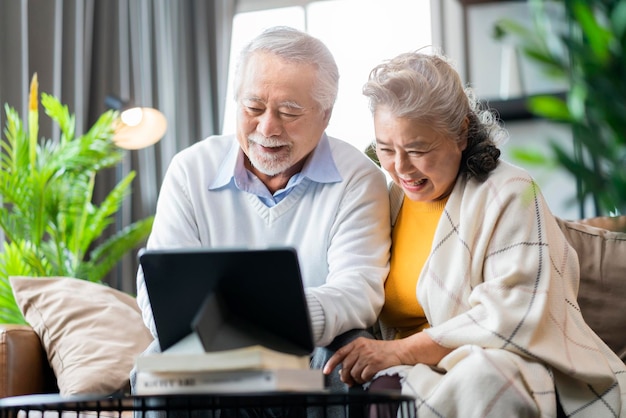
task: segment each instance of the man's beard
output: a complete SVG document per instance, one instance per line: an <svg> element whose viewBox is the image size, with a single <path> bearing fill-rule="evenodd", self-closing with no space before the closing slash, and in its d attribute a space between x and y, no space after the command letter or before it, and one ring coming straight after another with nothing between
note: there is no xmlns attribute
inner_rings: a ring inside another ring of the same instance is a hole
<svg viewBox="0 0 626 418"><path fill-rule="evenodd" d="M292 146L289 142L278 139L274 137L267 138L257 133L254 133L248 136L248 157L253 167L262 173L269 176L275 176L287 170L293 165L291 160ZM259 150L260 145L267 147L284 147L275 153L267 153Z"/></svg>

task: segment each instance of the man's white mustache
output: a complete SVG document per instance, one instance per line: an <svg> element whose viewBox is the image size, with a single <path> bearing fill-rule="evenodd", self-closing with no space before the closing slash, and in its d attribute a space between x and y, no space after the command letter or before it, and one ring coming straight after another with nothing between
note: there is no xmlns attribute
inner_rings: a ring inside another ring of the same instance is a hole
<svg viewBox="0 0 626 418"><path fill-rule="evenodd" d="M269 138L258 135L251 135L247 138L251 141L261 146L268 148L286 146L290 145L285 142L278 139L273 138Z"/></svg>

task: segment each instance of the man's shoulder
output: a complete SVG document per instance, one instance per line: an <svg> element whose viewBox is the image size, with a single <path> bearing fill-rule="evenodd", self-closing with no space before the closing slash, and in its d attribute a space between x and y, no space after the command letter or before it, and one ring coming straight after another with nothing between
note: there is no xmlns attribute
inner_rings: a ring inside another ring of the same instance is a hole
<svg viewBox="0 0 626 418"><path fill-rule="evenodd" d="M354 168L357 167L360 169L367 168L371 170L377 171L379 170L375 163L367 156L364 150L360 150L353 145L339 138L328 136L331 152L336 163L339 168L344 167Z"/></svg>
<svg viewBox="0 0 626 418"><path fill-rule="evenodd" d="M228 152L236 141L234 135L212 135L192 144L186 148L178 152L176 158L181 159L196 158L200 158L204 159L209 158L214 158L221 161L223 155Z"/></svg>
<svg viewBox="0 0 626 418"><path fill-rule="evenodd" d="M200 149L207 149L222 148L229 149L230 147L236 140L235 136L231 134L232 135L212 135L198 141L191 145L182 151L192 150L191 152L197 151Z"/></svg>
<svg viewBox="0 0 626 418"><path fill-rule="evenodd" d="M382 169L378 166L362 151L350 144L340 139L329 137L330 147L334 163L342 179L340 187L344 189L344 196L349 199L353 199L355 196L348 192L354 192L360 196L367 196L367 199L379 199L386 202L388 201L387 179ZM362 192L367 189L367 193Z"/></svg>
<svg viewBox="0 0 626 418"><path fill-rule="evenodd" d="M328 140L331 146L331 149L336 150L334 149L341 150L342 152L355 153L364 154L364 150L363 152L350 143L345 140L335 137L328 135Z"/></svg>
<svg viewBox="0 0 626 418"><path fill-rule="evenodd" d="M168 167L168 172L169 176L185 178L213 178L227 157L229 152L237 143L236 139L232 136L210 136L191 145L175 154L172 159Z"/></svg>

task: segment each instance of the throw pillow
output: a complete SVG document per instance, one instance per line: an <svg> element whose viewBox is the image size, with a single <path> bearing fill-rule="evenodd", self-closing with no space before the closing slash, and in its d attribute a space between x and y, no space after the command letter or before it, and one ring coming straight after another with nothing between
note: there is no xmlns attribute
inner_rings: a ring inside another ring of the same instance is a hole
<svg viewBox="0 0 626 418"><path fill-rule="evenodd" d="M578 297L578 302L584 319L595 332L622 360L626 362L626 333L624 333L624 312L626 308L626 233L614 232L579 222L558 220L559 224L566 237L578 254L580 269L580 281Z"/></svg>
<svg viewBox="0 0 626 418"><path fill-rule="evenodd" d="M61 277L20 277L14 276L9 278L17 304L27 321L39 336L57 380L61 396L81 394L111 394L127 386L135 358L152 342L152 336L143 323L140 311L133 297L107 286L73 278Z"/></svg>

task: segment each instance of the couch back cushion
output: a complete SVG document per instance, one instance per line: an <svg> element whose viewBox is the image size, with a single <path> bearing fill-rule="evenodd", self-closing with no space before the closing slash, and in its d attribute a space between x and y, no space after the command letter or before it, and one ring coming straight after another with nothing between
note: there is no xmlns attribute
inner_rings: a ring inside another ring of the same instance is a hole
<svg viewBox="0 0 626 418"><path fill-rule="evenodd" d="M583 223L558 219L559 224L566 237L578 254L580 267L580 281L578 301L582 314L588 324L600 337L622 360L626 362L626 324L623 319L626 311L626 232L614 232L596 227Z"/></svg>

